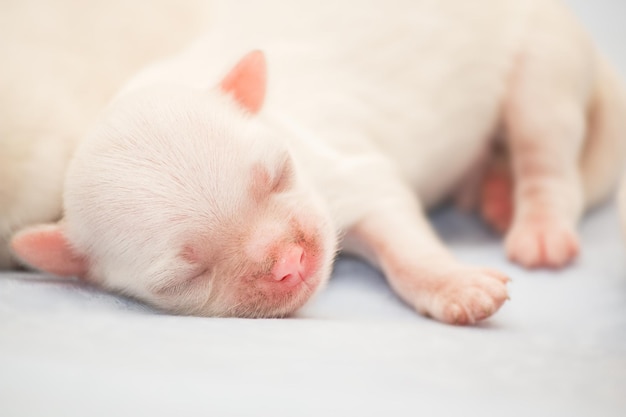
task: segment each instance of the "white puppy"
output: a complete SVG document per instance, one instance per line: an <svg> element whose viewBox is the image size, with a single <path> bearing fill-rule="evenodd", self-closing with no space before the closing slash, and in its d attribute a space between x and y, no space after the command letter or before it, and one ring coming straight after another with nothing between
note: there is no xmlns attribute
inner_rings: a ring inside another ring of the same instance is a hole
<svg viewBox="0 0 626 417"><path fill-rule="evenodd" d="M562 267L579 252L576 225L584 209L608 196L621 168L626 147L623 97L615 78L576 22L557 0L461 0L309 1L231 2L210 33L180 54L144 70L126 85L76 152L68 170L64 198L65 216L60 223L32 227L14 236L12 249L27 264L60 275L73 275L171 311L196 315L285 316L301 306L329 277L333 257L338 248L363 256L383 271L395 292L417 311L448 323L473 323L494 314L507 298L506 277L494 270L466 265L456 260L436 236L423 212L458 191L484 164L497 137L502 137L511 159L511 180L489 171L482 205L511 208L484 212L495 225L511 222L505 241L510 259L529 267ZM494 179L511 195L487 192Z"/></svg>

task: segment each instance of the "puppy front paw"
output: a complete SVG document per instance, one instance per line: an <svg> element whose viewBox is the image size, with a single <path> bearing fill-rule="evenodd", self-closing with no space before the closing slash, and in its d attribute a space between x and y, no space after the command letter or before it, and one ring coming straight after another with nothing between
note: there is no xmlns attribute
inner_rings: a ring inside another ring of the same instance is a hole
<svg viewBox="0 0 626 417"><path fill-rule="evenodd" d="M506 285L509 281L508 277L501 273L490 269L465 267L455 267L435 274L424 289L420 293L417 299L416 306L419 312L423 314L449 324L463 325L472 324L490 317L501 307L508 298L508 293Z"/></svg>

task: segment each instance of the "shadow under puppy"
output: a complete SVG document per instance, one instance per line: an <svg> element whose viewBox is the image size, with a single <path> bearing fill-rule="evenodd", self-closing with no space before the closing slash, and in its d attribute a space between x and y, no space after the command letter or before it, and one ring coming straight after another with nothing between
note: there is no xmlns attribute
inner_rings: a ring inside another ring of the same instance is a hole
<svg viewBox="0 0 626 417"><path fill-rule="evenodd" d="M66 173L63 218L59 223L31 227L17 234L11 244L16 255L28 265L59 275L78 276L105 288L133 296L161 308L183 314L255 317L286 316L300 307L327 281L337 249L360 255L382 270L396 293L417 311L447 323L473 324L494 314L507 299L507 277L497 271L456 261L430 227L425 210L460 190L471 173L483 168L495 137L503 137L511 157L510 222L504 243L510 259L528 267L562 267L575 258L580 247L575 227L585 209L609 196L621 171L626 146L623 96L616 78L577 23L558 1L492 0L473 1L302 1L287 3L229 2L210 33L181 53L145 69L124 87L77 149ZM498 205L498 194L480 194Z"/></svg>

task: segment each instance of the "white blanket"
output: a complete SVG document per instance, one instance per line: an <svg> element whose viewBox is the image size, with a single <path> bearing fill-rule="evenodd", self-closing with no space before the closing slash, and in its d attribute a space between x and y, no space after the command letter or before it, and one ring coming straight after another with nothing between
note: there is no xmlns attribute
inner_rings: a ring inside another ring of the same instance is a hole
<svg viewBox="0 0 626 417"><path fill-rule="evenodd" d="M512 275L511 299L498 314L480 326L464 328L443 325L416 315L395 297L379 274L355 259L340 259L328 288L295 318L279 320L212 319L164 315L130 300L113 296L82 284L33 273L0 273L0 416L120 416L124 415L283 416L374 416L435 415L578 416L622 416L626 406L626 254L617 225L617 213L611 206L591 214L582 225L583 255L575 265L561 272L540 271L526 272L506 262L497 238L486 231L477 219L445 209L434 216L438 228L460 259L499 268Z"/></svg>

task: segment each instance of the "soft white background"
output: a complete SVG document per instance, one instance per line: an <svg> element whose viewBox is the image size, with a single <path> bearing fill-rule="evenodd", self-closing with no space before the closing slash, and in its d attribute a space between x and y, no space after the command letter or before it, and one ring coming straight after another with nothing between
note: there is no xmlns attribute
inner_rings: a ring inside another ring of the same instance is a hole
<svg viewBox="0 0 626 417"><path fill-rule="evenodd" d="M524 271L506 262L499 241L476 218L446 209L432 215L438 228L460 259L498 268L512 275L511 299L495 317L478 327L462 328L442 325L416 315L392 294L381 276L358 260L340 259L328 288L295 318L282 320L208 319L162 315L138 304L71 281L29 273L0 274L0 416L124 416L128 415L277 416L428 416L451 415L482 416L626 416L626 248L622 242L615 208L609 205L589 215L582 225L583 255L575 265L561 272ZM626 3L619 0L568 0L626 80Z"/></svg>

